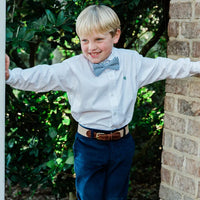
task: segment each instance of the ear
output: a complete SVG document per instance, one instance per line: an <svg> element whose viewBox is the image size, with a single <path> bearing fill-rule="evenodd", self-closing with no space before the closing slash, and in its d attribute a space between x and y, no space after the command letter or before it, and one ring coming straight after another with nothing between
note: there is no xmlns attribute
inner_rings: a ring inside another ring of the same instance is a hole
<svg viewBox="0 0 200 200"><path fill-rule="evenodd" d="M114 44L118 43L121 33L121 30L119 29L118 28L113 38L113 42Z"/></svg>

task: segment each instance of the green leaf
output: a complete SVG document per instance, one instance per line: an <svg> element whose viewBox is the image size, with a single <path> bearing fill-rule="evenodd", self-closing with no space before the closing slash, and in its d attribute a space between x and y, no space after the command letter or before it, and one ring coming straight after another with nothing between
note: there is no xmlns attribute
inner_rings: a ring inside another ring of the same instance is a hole
<svg viewBox="0 0 200 200"><path fill-rule="evenodd" d="M38 23L40 26L46 26L47 24L47 16L46 15L43 17L39 18Z"/></svg>
<svg viewBox="0 0 200 200"><path fill-rule="evenodd" d="M8 141L8 146L9 148L13 148L13 147L15 143L15 139L13 138Z"/></svg>
<svg viewBox="0 0 200 200"><path fill-rule="evenodd" d="M49 127L49 135L53 140L57 135L57 130L56 132L55 128L51 127L50 129Z"/></svg>
<svg viewBox="0 0 200 200"><path fill-rule="evenodd" d="M46 11L47 17L51 24L55 25L56 23L56 18L54 14L48 9L44 10Z"/></svg>
<svg viewBox="0 0 200 200"><path fill-rule="evenodd" d="M47 24L47 16L45 15L46 16L39 18L36 22L35 20L32 24L32 28L38 31L44 31L45 28Z"/></svg>
<svg viewBox="0 0 200 200"><path fill-rule="evenodd" d="M27 32L26 33L24 37L24 41L29 41L34 37L35 31L31 31L31 30Z"/></svg>
<svg viewBox="0 0 200 200"><path fill-rule="evenodd" d="M70 118L66 118L62 120L62 123L65 125L69 126L70 124Z"/></svg>
<svg viewBox="0 0 200 200"><path fill-rule="evenodd" d="M59 13L57 18L56 25L59 26L63 24L65 22L66 18L64 15L64 12L63 11L59 11L61 12Z"/></svg>
<svg viewBox="0 0 200 200"><path fill-rule="evenodd" d="M47 34L52 34L58 31L57 30L56 28L46 28L45 30Z"/></svg>
<svg viewBox="0 0 200 200"><path fill-rule="evenodd" d="M59 166L62 162L64 160L61 158L57 158L56 161Z"/></svg>
<svg viewBox="0 0 200 200"><path fill-rule="evenodd" d="M74 164L74 156L69 156L71 157L68 157L65 163L70 165Z"/></svg>
<svg viewBox="0 0 200 200"><path fill-rule="evenodd" d="M51 160L46 163L47 167L51 168L55 167L55 163L54 160Z"/></svg>
<svg viewBox="0 0 200 200"><path fill-rule="evenodd" d="M39 151L39 150L35 148L31 151L30 151L29 155L35 155L33 156L38 157Z"/></svg>
<svg viewBox="0 0 200 200"><path fill-rule="evenodd" d="M65 163L71 165L75 164L74 163L74 157L73 152L70 148L68 151L68 157Z"/></svg>
<svg viewBox="0 0 200 200"><path fill-rule="evenodd" d="M21 27L23 28L20 28L17 36L19 39L23 40L25 36L26 32L26 27Z"/></svg>
<svg viewBox="0 0 200 200"><path fill-rule="evenodd" d="M71 27L67 25L63 25L62 28L64 30L68 32L72 32L72 28Z"/></svg>
<svg viewBox="0 0 200 200"><path fill-rule="evenodd" d="M6 28L6 40L9 41L13 38L13 32L10 30L12 29Z"/></svg>
<svg viewBox="0 0 200 200"><path fill-rule="evenodd" d="M137 25L139 22L139 20L137 19L135 21Z"/></svg>
<svg viewBox="0 0 200 200"><path fill-rule="evenodd" d="M12 158L11 154L9 153L6 158L6 166L9 166L10 162L11 162Z"/></svg>

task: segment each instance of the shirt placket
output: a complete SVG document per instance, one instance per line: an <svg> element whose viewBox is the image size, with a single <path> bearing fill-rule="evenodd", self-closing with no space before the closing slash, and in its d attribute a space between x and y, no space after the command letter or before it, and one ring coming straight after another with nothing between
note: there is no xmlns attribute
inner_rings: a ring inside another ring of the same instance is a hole
<svg viewBox="0 0 200 200"><path fill-rule="evenodd" d="M118 122L119 117L118 112L119 114L117 101L118 100L117 93L115 90L117 82L116 84L116 80L115 73L114 71L109 71L109 73L107 73L110 83L109 89L110 101L111 108L112 120L112 125L117 124Z"/></svg>

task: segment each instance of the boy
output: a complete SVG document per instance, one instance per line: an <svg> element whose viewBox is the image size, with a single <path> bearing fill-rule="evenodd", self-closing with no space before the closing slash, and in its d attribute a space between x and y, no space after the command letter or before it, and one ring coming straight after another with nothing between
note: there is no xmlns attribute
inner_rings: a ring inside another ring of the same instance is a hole
<svg viewBox="0 0 200 200"><path fill-rule="evenodd" d="M9 60L6 56L6 74L7 84L19 89L41 92L52 90L60 90L67 91L73 117L79 124L75 140L74 147L77 198L81 200L126 200L127 196L129 176L134 148L134 142L128 130L128 123L131 121L132 117L138 89L143 86L162 79L171 78L183 78L200 72L200 62L192 62L188 59L180 59L176 61L166 58L155 58L157 59L144 58L135 51L122 49L117 49L112 46L118 42L121 33L120 28L120 22L115 12L110 7L93 5L83 10L77 19L76 27L76 31L80 39L81 44L82 54L68 59L61 63L50 66L44 65L40 65L29 69L23 70L18 68L8 71Z"/></svg>

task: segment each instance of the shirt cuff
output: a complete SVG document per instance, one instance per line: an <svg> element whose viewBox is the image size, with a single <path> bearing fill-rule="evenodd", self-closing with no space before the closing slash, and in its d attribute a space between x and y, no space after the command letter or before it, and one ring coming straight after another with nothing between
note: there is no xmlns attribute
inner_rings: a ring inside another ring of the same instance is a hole
<svg viewBox="0 0 200 200"><path fill-rule="evenodd" d="M192 75L196 74L200 74L200 61L196 61L198 62L193 62L191 63L192 67L191 65L191 72L190 70L191 74L194 74Z"/></svg>
<svg viewBox="0 0 200 200"><path fill-rule="evenodd" d="M7 84L8 84L12 83L13 75L12 74L12 70L9 69L9 78L4 82Z"/></svg>

